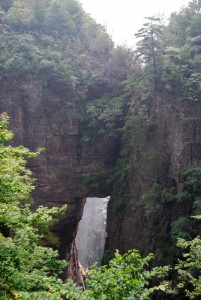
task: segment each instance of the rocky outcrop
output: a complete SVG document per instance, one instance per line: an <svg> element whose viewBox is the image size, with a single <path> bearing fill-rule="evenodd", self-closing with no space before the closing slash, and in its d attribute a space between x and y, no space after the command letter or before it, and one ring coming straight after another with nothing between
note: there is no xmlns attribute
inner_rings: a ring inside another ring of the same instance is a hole
<svg viewBox="0 0 201 300"><path fill-rule="evenodd" d="M49 207L56 206L68 205L67 213L54 228L55 233L60 239L60 254L62 258L70 259L70 270L67 275L77 276L76 255L74 240L76 236L78 223L82 216L86 196L107 196L110 187L102 181L101 187L93 183L93 177L98 178L99 174L105 174L109 175L112 169L114 161L112 163L108 158L114 150L114 144L110 141L102 140L94 141L93 143L83 144L80 137L80 131L77 113L76 102L72 93L64 96L52 92L51 88L39 81L28 78L1 78L0 83L0 112L7 112L11 118L10 122L10 126L15 135L14 140L14 145L23 145L34 151L44 146L44 150L36 159L29 161L29 166L36 180L36 188L33 195L34 199L34 206L44 205Z"/></svg>
<svg viewBox="0 0 201 300"><path fill-rule="evenodd" d="M108 180L114 172L114 168L119 152L119 144L116 139L98 136L87 143L83 139L81 135L82 128L79 123L77 115L78 108L75 99L75 95L70 94L60 95L52 91L51 86L45 85L40 80L35 80L31 78L0 78L0 111L8 113L11 118L11 129L15 132L14 145L23 145L35 151L38 147L45 147L44 151L35 159L28 162L36 181L36 188L34 194L34 205L57 206L68 205L67 213L58 223L53 230L60 239L60 256L69 261L69 269L65 274L80 281L79 269L76 248L74 243L76 236L78 225L82 215L86 197L104 197L112 194L112 188ZM151 251L155 252L158 257L167 253L171 223L186 211L191 215L191 205L169 203L169 208L162 212L159 218L152 216L148 217L145 212L143 195L149 190L153 183L158 183L167 188L174 188L178 191L182 191L183 185L179 172L188 165L201 165L201 128L199 118L199 110L194 110L177 99L163 94L158 94L151 105L148 122L143 121L131 134L134 141L133 149L129 156L128 191L129 196L124 203L124 197L122 197L121 209L116 210L116 199L114 194L109 204L107 229L108 235L106 249L113 252L116 248L125 251L135 247L145 254Z"/></svg>
<svg viewBox="0 0 201 300"><path fill-rule="evenodd" d="M171 223L176 220L185 213L191 215L192 207L192 203L179 203L171 202L164 206L161 212L154 211L155 208L151 207L152 213L148 214L145 210L145 203L144 194L156 183L170 190L173 188L178 192L183 191L183 185L180 171L190 165L201 166L201 125L199 119L199 115L200 111L174 97L163 94L158 94L152 102L149 117L148 124L144 124L142 119L139 124L131 134L134 141L132 150L129 158L128 189L129 198L124 201L124 195L122 195L122 205L121 210L114 212L118 196L114 195L109 203L107 228L108 234L106 249L112 252L118 249L123 252L133 248L139 249L141 253L146 254L153 251L159 261L163 255L163 260L170 255L171 240L170 239ZM132 122L139 122L137 112Z"/></svg>

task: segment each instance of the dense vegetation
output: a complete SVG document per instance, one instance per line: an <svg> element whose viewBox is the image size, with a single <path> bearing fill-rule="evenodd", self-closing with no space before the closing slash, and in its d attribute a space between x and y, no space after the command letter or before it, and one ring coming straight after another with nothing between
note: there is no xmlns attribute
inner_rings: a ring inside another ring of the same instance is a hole
<svg viewBox="0 0 201 300"><path fill-rule="evenodd" d="M150 299L150 295L156 290L160 290L172 294L177 293L181 289L191 300L200 294L201 239L197 238L190 243L180 239L179 246L186 250L190 246L190 251L184 257L174 268L178 275L176 280L178 284L165 281L158 286L150 287L150 281L157 277L163 277L167 274L169 267L159 267L153 268L150 272L147 268L153 256L152 254L142 260L137 250L131 251L127 254L121 255L117 252L114 258L110 261L108 266L104 266L100 268L94 266L89 272L89 279L85 280L89 290L83 291L77 287L69 280L65 285L58 277L66 265L67 262L58 260L58 252L44 245L45 241L50 238L49 227L58 215L62 213L66 208L55 208L49 209L44 207L40 207L32 213L30 206L30 194L34 187L30 171L25 168L26 158L36 157L36 154L23 147L14 147L5 145L12 137L12 132L7 129L8 118L5 114L0 116L0 160L1 164L0 171L0 251L0 293L1 299L42 299L62 299L65 297L76 300L81 299L101 299Z"/></svg>
<svg viewBox="0 0 201 300"><path fill-rule="evenodd" d="M118 216L119 222L132 196L129 191L133 189L131 179L136 173L137 181L139 176L138 168L146 165L142 171L145 183L152 179L149 191L145 192L143 196L144 214L148 223L160 224L161 216L166 216L170 223L168 233L157 233L156 242L157 246L161 251L157 258L161 263L174 263L180 254L176 246L178 237L190 240L200 234L198 222L190 216L200 214L200 165L191 160L188 166L178 171L179 182L183 185L183 192L177 192L177 184L167 177L167 172L162 173L161 170L167 170L170 165L168 153L165 154L167 145L164 138L164 144L160 141L155 140L155 146L151 143L151 138L161 125L156 123L156 115L155 111L157 98L164 98L170 106L182 106L183 112L178 117L178 121L187 132L189 126L199 127L201 107L200 102L200 70L201 54L200 50L201 24L201 1L195 0L190 2L186 8L182 8L180 12L172 14L168 25L164 25L161 19L154 17L146 18L145 24L136 34L137 42L135 54L135 72L123 83L128 96L128 109L122 129L122 139L121 156L116 166L112 198L114 203L109 206L109 216L114 216L113 220ZM188 142L192 148L199 143L195 133ZM163 166L159 164L162 159Z"/></svg>
<svg viewBox="0 0 201 300"><path fill-rule="evenodd" d="M55 1L47 0L42 1L36 0L33 1L23 0L6 1L0 0L0 22L1 26L0 47L0 71L2 76L20 77L27 76L31 76L41 81L44 85L49 87L49 93L46 98L57 99L57 96L69 96L79 104L79 110L78 114L81 123L85 124L91 118L90 125L92 128L96 122L100 125L100 132L105 130L107 127L111 128L116 118L120 118L120 110L123 100L120 96L122 87L121 80L126 79L129 72L129 65L131 57L130 51L119 46L114 50L113 43L109 36L101 25L96 24L92 18L84 12L81 6L77 1L71 0L59 0ZM111 101L111 106L115 107L114 112L114 121L108 108L108 101ZM92 102L86 107L86 100ZM83 112L83 106L87 108Z"/></svg>
<svg viewBox="0 0 201 300"><path fill-rule="evenodd" d="M6 115L1 115L0 124L0 250L0 299L47 299L60 299L65 292L62 288L62 282L56 277L63 269L66 265L66 262L58 260L58 252L50 248L42 246L49 233L49 227L58 214L66 209L53 208L49 210L44 207L40 207L32 213L30 208L31 192L34 188L31 172L25 168L27 158L35 157L36 154L21 146L19 147L5 146L4 143L9 141L13 137L12 132L7 129L8 119Z"/></svg>
<svg viewBox="0 0 201 300"><path fill-rule="evenodd" d="M141 149L140 138L141 133L148 133L156 126L152 106L158 92L174 99L180 99L188 110L193 113L193 119L181 117L180 121L184 126L190 122L200 122L201 69L201 0L192 0L188 7L172 15L167 26L163 25L159 18L150 17L136 35L139 41L135 52L123 47L115 47L103 27L95 23L93 19L84 12L80 4L73 0L0 0L0 77L33 77L49 88L47 98L56 101L58 96L64 98L68 95L78 105L78 117L82 130L82 142L87 143L98 136L113 138L121 137L121 153L110 182L113 187L112 197L115 201L115 205L110 213L114 215L122 214L129 197L129 176L135 167L135 163L142 156L151 155ZM48 239L55 240L48 229L65 209L39 207L35 212L31 211L30 195L34 187L30 171L26 169L26 159L37 155L22 147L11 147L4 144L12 139L12 134L7 128L8 120L6 115L2 115L0 122L0 299L62 299L66 297L72 299L150 299L150 295L157 289L162 293L179 294L185 299L198 299L201 293L201 243L198 230L200 219L191 216L201 214L200 178L201 167L191 165L180 173L184 189L179 194L174 186L162 179L153 184L144 196L144 213L147 219L157 220L168 211L167 207L187 207L171 221L171 229L169 233L169 243L163 243L162 237L158 245L168 248L167 260L171 267L147 268L152 255L143 259L136 250L124 255L116 254L107 267L92 268L87 283L89 290L83 292L70 281L65 284L58 278L67 263L59 260L57 251L45 246ZM159 282L157 278L165 276L169 270L175 281ZM165 260L164 255L160 260L164 264ZM155 280L160 283L155 287Z"/></svg>

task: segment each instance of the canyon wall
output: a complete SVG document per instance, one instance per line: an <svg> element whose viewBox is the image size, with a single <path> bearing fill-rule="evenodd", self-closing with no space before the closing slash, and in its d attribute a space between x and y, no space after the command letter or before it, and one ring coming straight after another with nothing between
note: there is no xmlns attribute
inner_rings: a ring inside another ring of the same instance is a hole
<svg viewBox="0 0 201 300"><path fill-rule="evenodd" d="M152 102L149 114L149 124L138 123L137 109L132 121L137 123L134 130L129 133L134 142L134 146L127 162L129 168L126 201L123 195L119 196L114 194L115 178L111 181L119 155L119 147L123 148L117 139L98 136L87 143L83 141L79 121L77 115L78 108L71 95L50 97L51 87L45 86L39 81L28 78L15 79L7 78L2 78L0 82L1 112L7 112L11 119L11 128L15 133L14 145L23 145L35 151L40 147L44 147L44 151L36 159L29 161L29 166L36 180L36 189L33 195L34 201L34 206L44 205L49 207L56 206L68 205L67 214L54 226L54 232L60 239L60 256L70 261L68 270L65 277L70 275L78 281L81 281L77 261L77 253L74 241L76 236L78 225L82 215L86 197L104 197L112 194L108 209L106 253L111 253L118 249L123 252L133 248L139 249L144 255L152 251L156 254L158 260L164 260L164 254L167 258L170 253L171 241L170 237L171 225L178 217L186 214L191 215L193 204L189 201L178 203L170 202L162 208L151 207L151 213L146 213L149 207L145 206L145 193L156 183L168 189L174 188L178 193L184 189L180 171L190 165L199 166L201 162L201 128L199 118L199 110L193 110L178 99L158 94ZM124 185L123 179L117 185ZM121 206L117 207L120 196Z"/></svg>
<svg viewBox="0 0 201 300"><path fill-rule="evenodd" d="M14 145L23 145L34 151L43 146L44 150L35 160L30 160L28 164L36 180L33 206L61 206L66 203L68 207L66 215L58 221L53 230L60 239L60 256L69 260L69 268L64 277L71 276L80 282L75 241L78 224L81 218L86 197L100 197L111 196L108 208L107 238L105 256L109 258L117 248L122 252L136 247L144 255L151 251L155 252L158 262L173 261L172 251L176 248L172 230L177 228L176 239L188 226L194 238L199 232L200 228L191 224L191 217L195 210L195 197L201 193L199 189L190 194L182 172L188 166L199 167L201 163L200 80L201 45L200 40L200 4L194 5L171 17L170 24L162 28L158 19L151 19L138 36L141 40L137 52L125 47L115 47L104 27L98 24L85 12L77 1L71 0L59 1L41 0L23 1L11 2L0 6L1 53L0 70L0 112L7 112L11 119L10 128L15 132ZM197 214L201 213L201 207Z"/></svg>
<svg viewBox="0 0 201 300"><path fill-rule="evenodd" d="M170 196L173 190L175 195L182 195L184 189L183 178L181 174L182 170L189 166L201 166L201 125L199 117L200 111L199 106L191 106L178 98L166 93L158 93L153 99L150 105L149 115L147 120L145 114L142 119L137 112L139 112L139 104L135 106L136 113L133 117L132 122L134 125L129 132L130 136L130 140L133 140L133 146L130 152L129 159L127 163L129 167L128 173L127 194L114 194L109 204L108 211L108 219L107 228L108 234L106 250L113 252L117 249L124 252L134 248L139 249L142 254L146 255L150 252L154 252L158 261L162 263L165 261L171 262L171 248L173 243L171 236L172 224L180 218L185 217L189 218L193 213L192 199L187 199L183 201L177 201L175 197L164 200L161 195L166 195L161 193L157 200L156 189L153 191L153 186L161 187ZM199 234L199 227L194 227L194 233ZM117 201L121 202L120 210L117 206Z"/></svg>
<svg viewBox="0 0 201 300"><path fill-rule="evenodd" d="M54 228L54 232L60 239L60 256L70 261L69 269L72 276L76 279L77 273L77 254L75 249L74 240L76 236L78 223L81 219L86 196L107 196L110 192L111 187L102 178L109 178L113 168L114 160L110 160L116 150L115 145L111 140L99 139L87 144L82 142L80 134L79 123L77 117L77 110L75 102L70 94L64 97L57 95L50 97L51 92L51 88L43 85L40 81L35 80L31 78L2 78L0 81L0 112L6 112L10 117L10 127L14 132L14 145L23 145L34 151L38 148L44 147L44 151L35 159L29 161L28 166L33 171L33 177L37 179L35 183L36 187L33 195L34 201L34 206L44 205L49 207L56 206L68 205L67 213L58 223ZM101 180L101 186L93 183L93 177L96 182Z"/></svg>

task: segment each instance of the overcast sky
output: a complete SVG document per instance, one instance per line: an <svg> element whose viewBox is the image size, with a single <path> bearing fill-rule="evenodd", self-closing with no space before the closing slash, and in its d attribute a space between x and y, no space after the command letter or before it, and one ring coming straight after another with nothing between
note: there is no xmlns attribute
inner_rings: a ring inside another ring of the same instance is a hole
<svg viewBox="0 0 201 300"><path fill-rule="evenodd" d="M112 35L112 39L118 44L122 44L124 43L132 47L135 42L134 35L142 25L144 22L144 17L148 17L153 16L158 14L164 14L167 18L171 12L179 11L182 5L187 5L190 0L79 0L80 3L82 3L84 9L95 19L100 23L107 27L107 30L110 35Z"/></svg>

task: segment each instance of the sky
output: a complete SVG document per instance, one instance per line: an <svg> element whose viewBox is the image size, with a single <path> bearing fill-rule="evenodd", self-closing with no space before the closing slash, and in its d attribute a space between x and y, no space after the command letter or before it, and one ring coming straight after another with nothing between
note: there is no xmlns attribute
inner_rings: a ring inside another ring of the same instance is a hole
<svg viewBox="0 0 201 300"><path fill-rule="evenodd" d="M84 10L90 14L98 23L100 23L106 27L108 32L112 37L113 41L117 44L124 44L130 47L134 47L135 43L135 39L134 35L142 25L145 22L144 17L156 16L163 13L166 19L171 13L175 11L179 11L182 6L186 6L190 0L78 0L83 6Z"/></svg>

